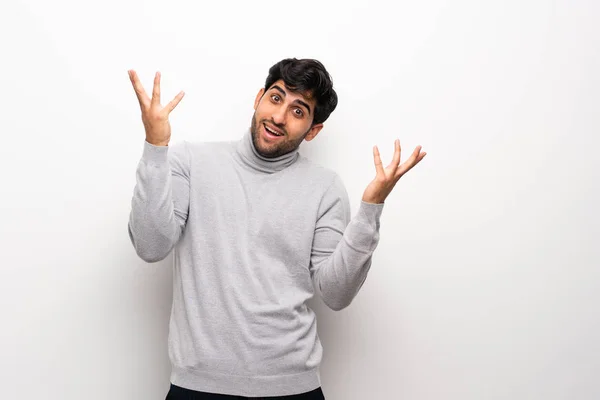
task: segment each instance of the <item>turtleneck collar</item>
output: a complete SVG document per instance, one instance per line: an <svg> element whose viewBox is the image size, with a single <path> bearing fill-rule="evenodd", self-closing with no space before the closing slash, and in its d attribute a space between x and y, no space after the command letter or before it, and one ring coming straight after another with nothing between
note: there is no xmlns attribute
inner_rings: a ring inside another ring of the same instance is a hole
<svg viewBox="0 0 600 400"><path fill-rule="evenodd" d="M272 173L280 171L293 164L298 159L299 155L298 149L297 149L286 154L275 158L267 158L260 155L257 151L252 140L252 135L250 129L248 128L242 138L238 142L236 146L236 153L243 164L257 171L265 173Z"/></svg>

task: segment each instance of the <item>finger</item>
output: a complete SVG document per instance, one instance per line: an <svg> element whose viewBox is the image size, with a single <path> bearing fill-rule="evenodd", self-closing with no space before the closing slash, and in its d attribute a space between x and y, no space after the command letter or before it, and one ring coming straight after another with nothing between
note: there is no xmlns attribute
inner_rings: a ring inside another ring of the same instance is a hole
<svg viewBox="0 0 600 400"><path fill-rule="evenodd" d="M425 153L420 153L422 146L417 146L409 158L409 159L398 167L396 177L400 177L411 169L423 158Z"/></svg>
<svg viewBox="0 0 600 400"><path fill-rule="evenodd" d="M165 106L165 108L168 114L169 113L173 111L173 110L179 103L183 97L185 93L182 90L178 95Z"/></svg>
<svg viewBox="0 0 600 400"><path fill-rule="evenodd" d="M161 78L160 72L156 72L154 80L153 90L152 97L152 105L156 105L160 104L160 76Z"/></svg>
<svg viewBox="0 0 600 400"><path fill-rule="evenodd" d="M400 164L401 154L401 150L400 143L399 139L395 139L395 150L393 158L388 168L398 168L399 164Z"/></svg>
<svg viewBox="0 0 600 400"><path fill-rule="evenodd" d="M129 70L128 72L130 80L132 83L135 92L141 107L145 107L150 104L150 99L146 93L141 83L137 74L134 70Z"/></svg>
<svg viewBox="0 0 600 400"><path fill-rule="evenodd" d="M149 104L150 100L143 87L137 74L133 69L129 71L129 76L135 91L136 95L141 106L146 106Z"/></svg>
<svg viewBox="0 0 600 400"><path fill-rule="evenodd" d="M421 146L417 146L409 158L406 162L407 164L411 165L412 168L413 164L414 166L416 161L419 156L421 150Z"/></svg>
<svg viewBox="0 0 600 400"><path fill-rule="evenodd" d="M420 152L421 149L419 149L419 151L413 161L410 168L412 168L418 164L425 156L428 153L424 152Z"/></svg>
<svg viewBox="0 0 600 400"><path fill-rule="evenodd" d="M377 175L381 175L383 176L385 175L381 160L379 151L377 146L374 146L373 149L374 162L376 169Z"/></svg>

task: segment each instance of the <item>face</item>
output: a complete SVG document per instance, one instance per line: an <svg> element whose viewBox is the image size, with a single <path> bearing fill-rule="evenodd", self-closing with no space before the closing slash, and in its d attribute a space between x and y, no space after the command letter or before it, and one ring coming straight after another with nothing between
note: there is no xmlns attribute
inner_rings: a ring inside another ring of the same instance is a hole
<svg viewBox="0 0 600 400"><path fill-rule="evenodd" d="M323 124L312 124L316 101L304 94L293 92L287 89L282 79L274 83L267 91L261 89L256 97L254 107L255 112L252 119L251 132L254 145L258 152L264 157L274 158L290 152L298 148L303 140L311 141L322 130Z"/></svg>

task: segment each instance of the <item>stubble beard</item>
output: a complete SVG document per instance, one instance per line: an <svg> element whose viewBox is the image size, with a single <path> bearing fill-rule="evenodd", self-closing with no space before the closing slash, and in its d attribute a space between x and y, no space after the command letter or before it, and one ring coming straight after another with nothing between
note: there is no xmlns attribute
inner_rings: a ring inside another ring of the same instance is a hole
<svg viewBox="0 0 600 400"><path fill-rule="evenodd" d="M278 145L271 146L268 150L260 147L259 128L265 121L256 122L256 113L254 113L252 118L251 127L251 134L254 147L260 155L266 158L276 158L296 150L304 139L310 130L296 140L292 140L287 137L283 138ZM269 122L276 126L272 121Z"/></svg>

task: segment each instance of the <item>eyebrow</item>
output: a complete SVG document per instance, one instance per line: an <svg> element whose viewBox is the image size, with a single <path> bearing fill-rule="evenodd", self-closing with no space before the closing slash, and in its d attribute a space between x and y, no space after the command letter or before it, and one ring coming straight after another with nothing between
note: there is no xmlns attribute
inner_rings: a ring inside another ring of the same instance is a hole
<svg viewBox="0 0 600 400"><path fill-rule="evenodd" d="M310 106L305 102L301 100L297 99L292 103L297 103L305 107L308 110L309 116L311 112ZM273 89L275 89L279 91L284 97L286 96L286 92L280 87L278 85L274 85L270 88Z"/></svg>

